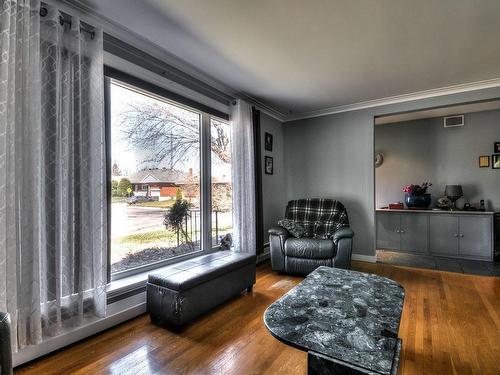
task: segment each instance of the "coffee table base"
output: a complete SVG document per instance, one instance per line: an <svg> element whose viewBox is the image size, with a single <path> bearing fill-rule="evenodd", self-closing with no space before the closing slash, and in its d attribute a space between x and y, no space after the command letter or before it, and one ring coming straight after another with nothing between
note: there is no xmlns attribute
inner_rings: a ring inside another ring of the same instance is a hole
<svg viewBox="0 0 500 375"><path fill-rule="evenodd" d="M373 375L378 373L366 369L355 366L315 352L309 351L308 354L308 375ZM397 375L398 373L399 364L401 348L401 341L399 338L396 347L394 359L391 372L391 375Z"/></svg>

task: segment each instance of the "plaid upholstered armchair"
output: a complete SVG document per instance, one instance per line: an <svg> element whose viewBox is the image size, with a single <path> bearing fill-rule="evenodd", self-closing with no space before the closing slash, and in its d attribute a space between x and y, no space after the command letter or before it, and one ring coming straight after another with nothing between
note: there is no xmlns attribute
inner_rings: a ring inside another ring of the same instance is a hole
<svg viewBox="0 0 500 375"><path fill-rule="evenodd" d="M305 275L311 272L319 266L328 266L348 269L350 265L352 249L352 241L354 234L350 228L346 209L340 202L332 199L322 199L316 198L295 200L288 202L285 213L285 219L278 222L279 225L269 230L271 263L273 271Z"/></svg>

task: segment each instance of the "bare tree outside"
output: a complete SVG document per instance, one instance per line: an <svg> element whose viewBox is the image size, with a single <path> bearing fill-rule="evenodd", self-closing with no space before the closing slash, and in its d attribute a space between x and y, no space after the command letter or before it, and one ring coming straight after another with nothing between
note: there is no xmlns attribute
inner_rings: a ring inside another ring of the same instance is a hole
<svg viewBox="0 0 500 375"><path fill-rule="evenodd" d="M129 144L137 149L150 151L149 158L142 161L146 164L157 165L161 163L167 163L168 167L172 169L193 156L199 154L199 146L200 122L198 116L189 116L175 108L168 106L162 106L156 103L129 104L129 109L122 113L121 130L124 138L128 139ZM213 153L220 162L227 164L231 161L230 141L227 132L224 128L224 123L214 122L211 133L211 144Z"/></svg>
<svg viewBox="0 0 500 375"><path fill-rule="evenodd" d="M185 112L169 106L163 106L157 103L135 103L129 105L128 110L122 113L121 128L123 138L128 140L130 146L140 150L146 150L150 151L147 157L141 162L145 165L153 165L166 164L170 169L174 169L194 156L199 154L199 146L200 122L198 116L186 116ZM230 138L227 124L220 121L211 121L211 140L212 160L212 164L218 164L230 168L231 159ZM222 212L226 212L232 209L232 189L230 185L213 183L212 188L212 203L213 209ZM185 185L185 191L192 196L194 191L198 189L198 185L193 186L191 181L191 186Z"/></svg>
<svg viewBox="0 0 500 375"><path fill-rule="evenodd" d="M223 212L227 212L232 210L232 187L228 184L216 184L215 182L212 186L212 208L216 211Z"/></svg>

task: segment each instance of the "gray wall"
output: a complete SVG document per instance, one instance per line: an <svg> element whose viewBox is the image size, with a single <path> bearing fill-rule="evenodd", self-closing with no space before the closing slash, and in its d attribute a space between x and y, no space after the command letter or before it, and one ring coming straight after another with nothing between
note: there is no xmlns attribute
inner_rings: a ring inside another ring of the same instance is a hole
<svg viewBox="0 0 500 375"><path fill-rule="evenodd" d="M268 242L267 230L271 227L275 225L278 220L284 217L284 213L286 202L285 187L284 150L283 124L279 121L261 112L261 141L262 147L261 151L262 157L262 187L263 199L264 243ZM273 157L274 167L274 175L269 175L264 173L264 160L265 156L269 156ZM266 151L264 147L264 141L265 131L273 135L273 152Z"/></svg>
<svg viewBox="0 0 500 375"><path fill-rule="evenodd" d="M373 233L370 229L373 225L373 213L369 206L373 207L373 190L371 183L373 176L372 152L373 148L373 119L365 111L360 111L316 118L285 124L285 136L286 182L288 198L310 198L315 197L334 198L342 202L347 208L351 226L356 234L354 249L356 253L369 255L373 246Z"/></svg>
<svg viewBox="0 0 500 375"><path fill-rule="evenodd" d="M500 141L500 110L465 114L465 127L443 128L443 118L425 119L394 124L376 125L375 130L375 150L384 153L384 164L375 170L376 188L376 207L386 206L389 202L403 201L403 194L401 188L405 185L430 181L434 185L428 190L432 195L434 205L436 199L443 196L446 184L462 184L465 196L457 202L460 208L466 201L478 207L480 199L485 199L488 208L500 211L500 170L478 167L478 156L492 154L494 141Z"/></svg>
<svg viewBox="0 0 500 375"><path fill-rule="evenodd" d="M334 197L340 200L346 205L355 234L354 245L354 254L374 256L375 252L375 216L374 212L375 204L374 171L373 159L374 155L374 116L400 112L500 97L500 88L486 89L370 108L302 120L288 122L284 124L286 181L287 199L304 196L317 196Z"/></svg>

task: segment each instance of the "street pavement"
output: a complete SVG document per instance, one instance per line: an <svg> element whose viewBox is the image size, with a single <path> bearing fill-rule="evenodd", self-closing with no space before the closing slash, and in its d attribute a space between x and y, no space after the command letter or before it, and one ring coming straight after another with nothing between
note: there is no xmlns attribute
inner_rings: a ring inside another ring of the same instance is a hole
<svg viewBox="0 0 500 375"><path fill-rule="evenodd" d="M160 230L164 230L163 220L166 209L150 207L144 207L129 205L125 203L113 203L111 206L111 221L112 225L111 232L111 238L115 238L141 232L146 232Z"/></svg>

